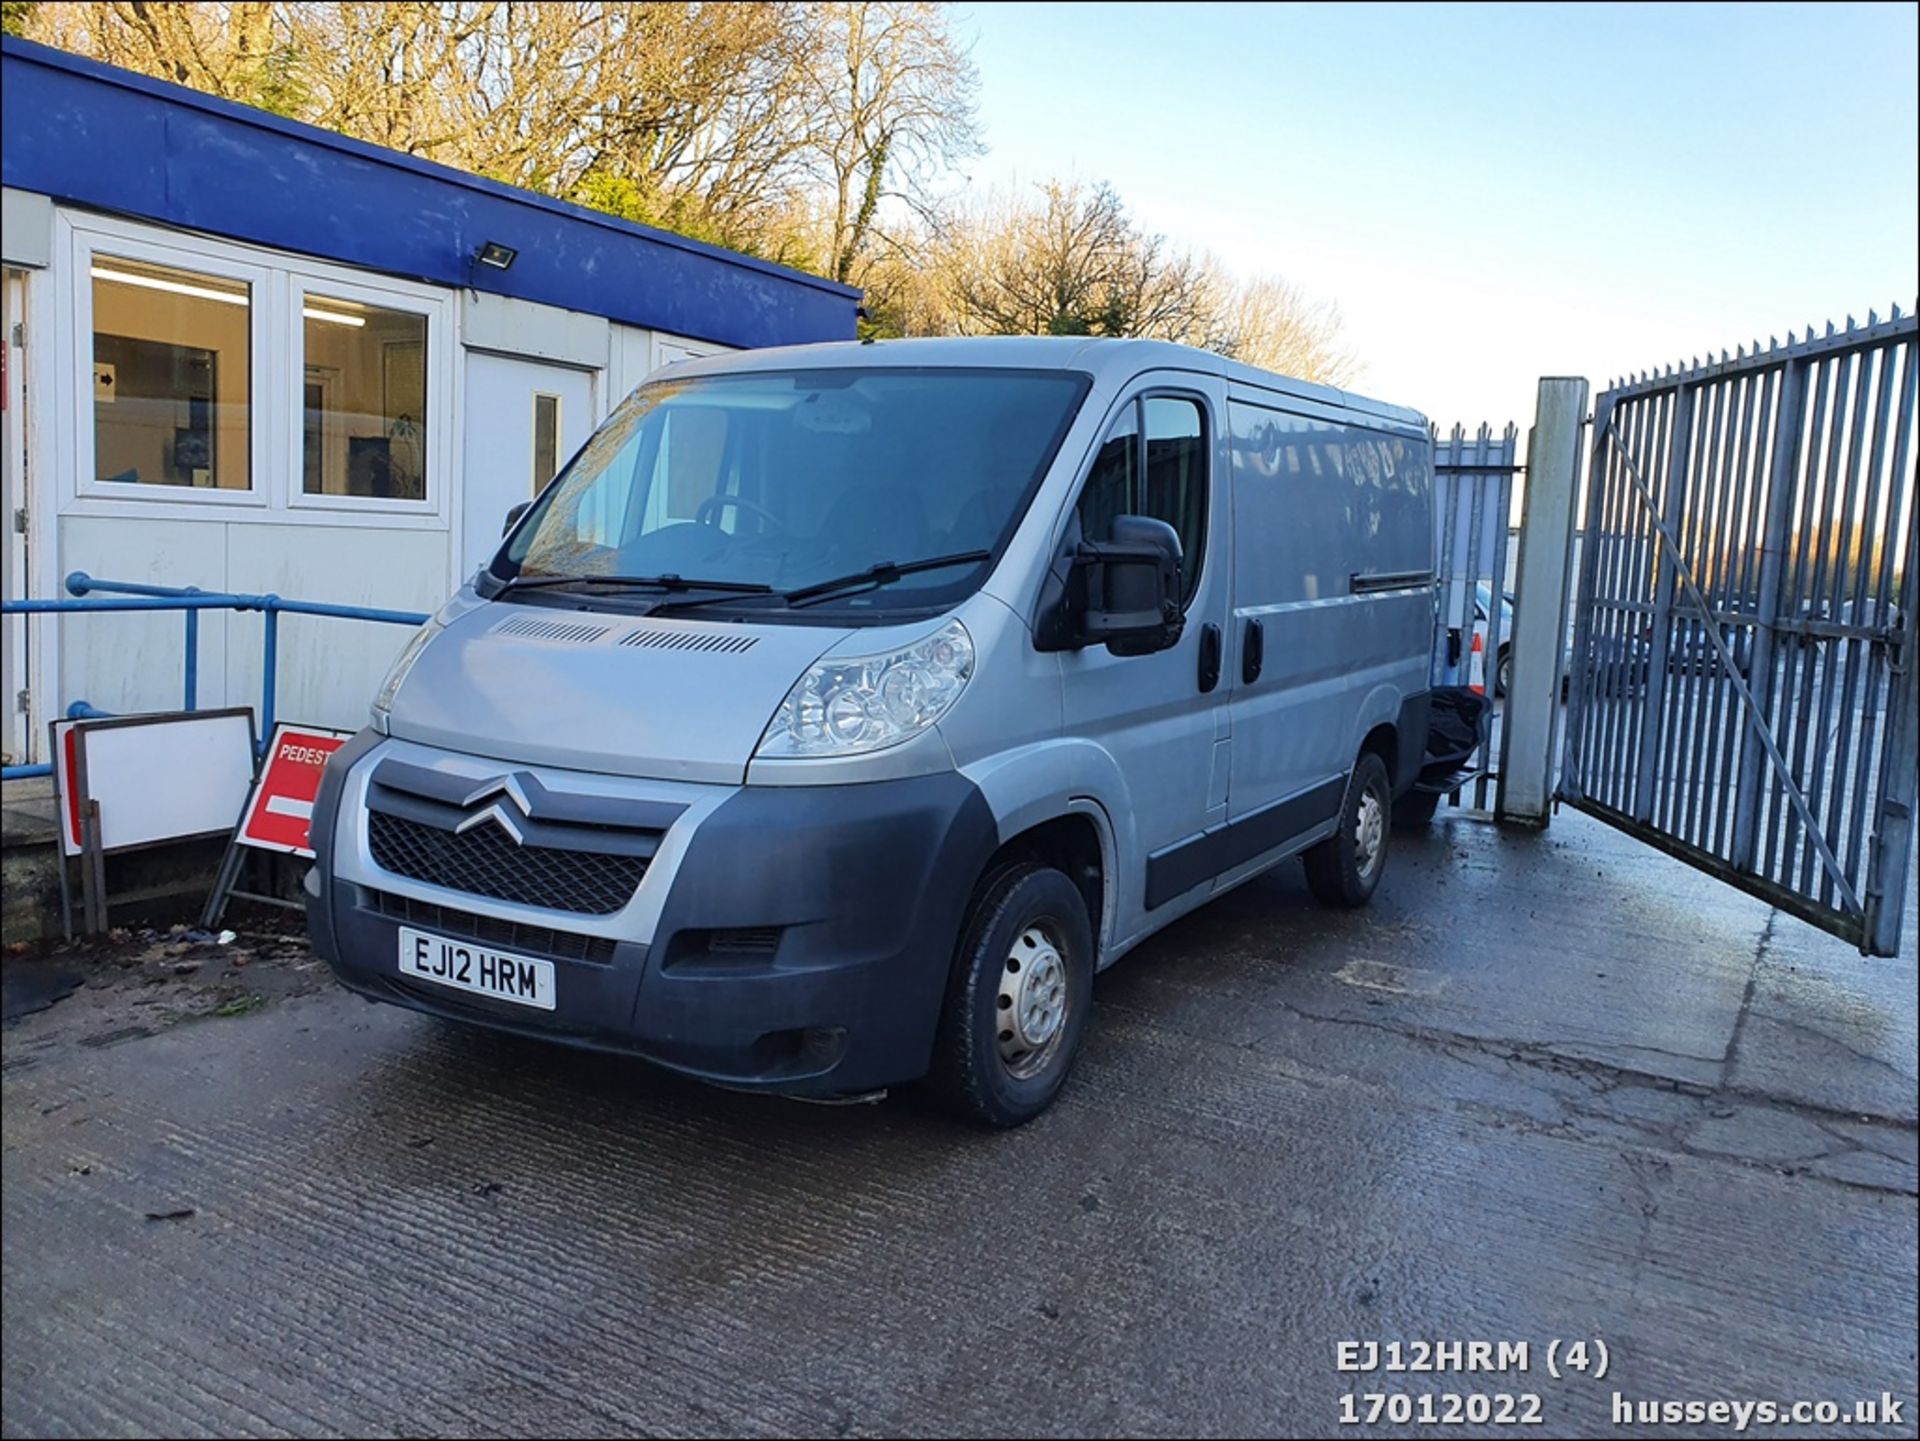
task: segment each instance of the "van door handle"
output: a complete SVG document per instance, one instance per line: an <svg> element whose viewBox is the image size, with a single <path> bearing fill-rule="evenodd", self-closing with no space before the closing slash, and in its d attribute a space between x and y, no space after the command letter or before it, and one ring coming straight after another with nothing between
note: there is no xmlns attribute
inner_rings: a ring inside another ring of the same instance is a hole
<svg viewBox="0 0 1920 1441"><path fill-rule="evenodd" d="M1365 573L1357 572L1350 573L1350 590L1352 594L1359 595L1388 590L1418 588L1433 584L1434 577L1431 571L1418 571Z"/></svg>
<svg viewBox="0 0 1920 1441"><path fill-rule="evenodd" d="M1257 681L1262 671L1264 651L1264 632L1262 622L1258 619L1249 619L1246 626L1243 645L1243 682L1249 685Z"/></svg>
<svg viewBox="0 0 1920 1441"><path fill-rule="evenodd" d="M1206 622L1202 627L1199 649L1198 685L1201 693L1210 693L1217 685L1220 677L1222 661L1222 635L1219 626Z"/></svg>

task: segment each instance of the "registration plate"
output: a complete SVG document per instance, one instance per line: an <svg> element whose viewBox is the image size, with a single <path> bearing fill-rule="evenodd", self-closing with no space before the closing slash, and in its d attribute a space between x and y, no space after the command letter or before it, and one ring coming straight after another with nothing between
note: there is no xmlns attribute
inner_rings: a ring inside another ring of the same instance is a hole
<svg viewBox="0 0 1920 1441"><path fill-rule="evenodd" d="M503 1001L551 1011L555 1008L555 980L553 963L542 959L515 955L405 927L399 930L398 955L400 974L410 979L422 980Z"/></svg>

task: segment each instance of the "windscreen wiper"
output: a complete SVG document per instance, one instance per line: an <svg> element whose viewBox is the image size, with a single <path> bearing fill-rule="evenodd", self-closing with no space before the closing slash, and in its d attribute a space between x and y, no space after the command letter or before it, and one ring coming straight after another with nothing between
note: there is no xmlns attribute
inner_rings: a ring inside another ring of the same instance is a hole
<svg viewBox="0 0 1920 1441"><path fill-rule="evenodd" d="M528 577L517 576L503 583L502 590L547 588L570 584L599 585L627 588L647 588L670 592L694 590L714 590L730 595L772 593L773 587L762 583L684 577L674 572L655 576L597 575L539 575Z"/></svg>
<svg viewBox="0 0 1920 1441"><path fill-rule="evenodd" d="M853 589L870 589L890 583L908 574L991 560L992 551L972 550L905 562L883 561L856 572L778 593L785 599L789 606L802 605Z"/></svg>

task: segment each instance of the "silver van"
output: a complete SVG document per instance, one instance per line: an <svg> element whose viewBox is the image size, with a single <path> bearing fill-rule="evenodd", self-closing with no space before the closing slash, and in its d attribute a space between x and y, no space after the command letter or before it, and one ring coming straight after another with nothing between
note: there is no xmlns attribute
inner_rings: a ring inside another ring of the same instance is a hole
<svg viewBox="0 0 1920 1441"><path fill-rule="evenodd" d="M729 1086L839 1099L921 1079L966 1116L1000 1127L1027 1121L1052 1102L1083 1043L1094 974L1180 915L1295 855L1323 903L1363 905L1382 877L1391 806L1422 764L1434 615L1430 440L1421 415L1162 342L984 337L767 350L675 365L628 397L539 497L511 519L502 549L403 649L359 734L329 765L314 820L311 934L343 983L364 995L464 1021L627 1054Z"/></svg>

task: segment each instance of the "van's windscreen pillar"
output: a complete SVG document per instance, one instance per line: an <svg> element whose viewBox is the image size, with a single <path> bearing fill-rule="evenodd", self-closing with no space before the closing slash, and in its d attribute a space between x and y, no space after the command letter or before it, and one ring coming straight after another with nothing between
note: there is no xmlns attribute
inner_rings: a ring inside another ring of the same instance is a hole
<svg viewBox="0 0 1920 1441"><path fill-rule="evenodd" d="M1590 390L1585 378L1549 377L1539 380L1536 419L1530 434L1518 555L1509 686L1505 696L1495 815L1501 821L1543 827L1548 823L1552 794L1552 765L1565 641L1565 628L1574 564L1573 545L1582 433Z"/></svg>

